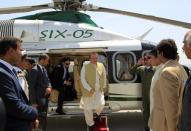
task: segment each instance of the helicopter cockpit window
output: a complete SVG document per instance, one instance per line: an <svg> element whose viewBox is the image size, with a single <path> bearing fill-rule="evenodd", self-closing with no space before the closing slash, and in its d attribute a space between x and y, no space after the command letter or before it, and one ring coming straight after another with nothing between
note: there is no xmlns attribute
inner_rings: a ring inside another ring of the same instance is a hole
<svg viewBox="0 0 191 131"><path fill-rule="evenodd" d="M122 81L129 81L133 80L134 77L131 73L130 75L129 69L135 64L134 59L132 54L128 53L120 53L116 55L115 58L115 75L117 79L117 80Z"/></svg>

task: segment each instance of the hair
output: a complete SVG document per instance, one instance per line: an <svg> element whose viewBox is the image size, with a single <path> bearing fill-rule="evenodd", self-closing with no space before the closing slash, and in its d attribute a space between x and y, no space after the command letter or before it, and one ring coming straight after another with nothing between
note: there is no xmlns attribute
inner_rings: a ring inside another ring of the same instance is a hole
<svg viewBox="0 0 191 131"><path fill-rule="evenodd" d="M38 61L45 60L50 57L46 54L40 54L39 59L38 57Z"/></svg>
<svg viewBox="0 0 191 131"><path fill-rule="evenodd" d="M166 59L171 59L175 60L176 59L178 54L177 49L177 47L175 41L172 39L164 39L160 41L156 48L157 48L158 53L162 53L161 52L163 53L163 57L168 58Z"/></svg>
<svg viewBox="0 0 191 131"><path fill-rule="evenodd" d="M35 60L31 58L26 58L27 60L31 65L35 64Z"/></svg>
<svg viewBox="0 0 191 131"><path fill-rule="evenodd" d="M157 49L155 49L151 50L148 54L149 55L154 55L152 56L157 57Z"/></svg>
<svg viewBox="0 0 191 131"><path fill-rule="evenodd" d="M191 45L191 30L189 30L185 35L183 43L187 43Z"/></svg>
<svg viewBox="0 0 191 131"><path fill-rule="evenodd" d="M22 43L22 40L19 39L14 37L5 37L1 39L0 40L0 55L3 56L7 53L7 51L11 48L15 50L17 49L17 45L18 41L20 43Z"/></svg>
<svg viewBox="0 0 191 131"><path fill-rule="evenodd" d="M61 59L60 62L61 63L65 62L64 63L67 61L70 61L70 58L69 57L65 57Z"/></svg>

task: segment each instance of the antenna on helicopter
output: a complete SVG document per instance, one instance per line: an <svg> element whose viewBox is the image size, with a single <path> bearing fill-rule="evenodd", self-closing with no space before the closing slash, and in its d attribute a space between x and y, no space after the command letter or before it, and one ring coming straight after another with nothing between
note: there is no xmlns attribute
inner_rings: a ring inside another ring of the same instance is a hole
<svg viewBox="0 0 191 131"><path fill-rule="evenodd" d="M133 37L136 39L140 40L144 40L145 37L151 32L153 28L151 28L145 32L141 35L137 37Z"/></svg>

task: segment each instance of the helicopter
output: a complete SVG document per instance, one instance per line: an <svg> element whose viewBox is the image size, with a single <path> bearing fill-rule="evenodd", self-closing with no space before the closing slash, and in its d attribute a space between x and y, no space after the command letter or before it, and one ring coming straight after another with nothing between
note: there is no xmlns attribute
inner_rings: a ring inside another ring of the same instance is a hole
<svg viewBox="0 0 191 131"><path fill-rule="evenodd" d="M22 39L23 43L23 48L28 52L26 53L35 59L39 54L44 53L49 54L51 63L50 67L54 67L62 57L67 56L71 57L72 63L76 57L81 64L89 59L87 58L91 52L99 52L101 57L104 58L105 65L107 70L108 78L108 97L106 111L110 109L113 111L117 111L127 109L141 109L141 84L138 80L138 76L129 74L128 70L136 63L138 59L145 55L148 51L154 48L153 42L144 41L137 39L130 38L124 35L110 31L100 27L86 14L81 12L82 11L104 12L130 16L138 18L160 22L185 28L191 28L191 24L189 23L179 21L142 14L96 6L85 3L85 0L53 0L52 3L30 6L4 8L0 8L0 14L5 14L27 12L43 9L55 9L55 11L46 12L14 18L15 19L0 21L0 37L13 36ZM68 102L64 105L67 114L79 114L79 107L78 102L72 101L74 102ZM71 64L71 73L73 66L75 64Z"/></svg>

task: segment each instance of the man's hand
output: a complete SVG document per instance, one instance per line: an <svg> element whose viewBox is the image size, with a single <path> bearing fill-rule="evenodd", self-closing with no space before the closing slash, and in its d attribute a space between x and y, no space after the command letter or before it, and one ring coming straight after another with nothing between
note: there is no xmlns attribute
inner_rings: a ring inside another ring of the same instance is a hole
<svg viewBox="0 0 191 131"><path fill-rule="evenodd" d="M37 129L39 126L39 120L36 119L32 124L32 128L35 129Z"/></svg>
<svg viewBox="0 0 191 131"><path fill-rule="evenodd" d="M63 83L63 85L66 85L67 83L66 79Z"/></svg>
<svg viewBox="0 0 191 131"><path fill-rule="evenodd" d="M50 94L52 90L51 87L47 87L49 88L46 88L45 96Z"/></svg>
<svg viewBox="0 0 191 131"><path fill-rule="evenodd" d="M137 65L144 65L144 58L140 58L137 63Z"/></svg>
<svg viewBox="0 0 191 131"><path fill-rule="evenodd" d="M32 104L32 107L37 108L39 106L36 104Z"/></svg>
<svg viewBox="0 0 191 131"><path fill-rule="evenodd" d="M92 88L89 93L90 97L91 96L94 94L95 90L95 89Z"/></svg>

